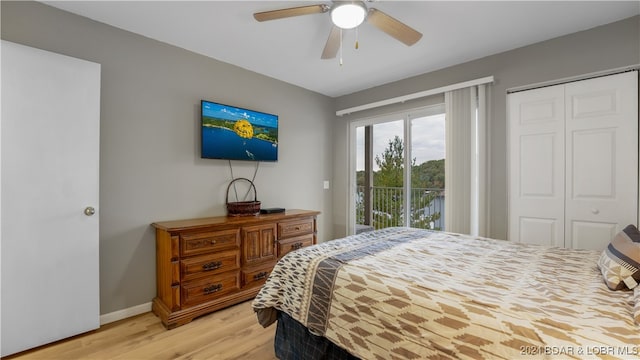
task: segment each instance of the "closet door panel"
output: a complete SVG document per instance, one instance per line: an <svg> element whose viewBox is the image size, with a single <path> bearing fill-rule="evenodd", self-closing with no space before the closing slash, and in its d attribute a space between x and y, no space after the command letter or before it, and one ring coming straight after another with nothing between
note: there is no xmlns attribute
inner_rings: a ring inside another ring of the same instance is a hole
<svg viewBox="0 0 640 360"><path fill-rule="evenodd" d="M603 250L614 235L628 224L635 224L637 220L638 196L638 118L637 71L619 74L566 84L566 200L566 216L565 237L567 247Z"/></svg>
<svg viewBox="0 0 640 360"><path fill-rule="evenodd" d="M604 199L615 200L616 185L615 172L616 148L616 131L612 128L590 130L574 130L567 142L571 146L567 155L572 161L567 164L570 168L568 172L571 182L567 184L571 198L587 200L596 199L602 200Z"/></svg>
<svg viewBox="0 0 640 360"><path fill-rule="evenodd" d="M520 144L519 148L520 152L519 175L520 196L530 199L541 198L547 199L554 197L558 190L555 181L556 175L554 171L554 164L555 160L554 155L558 151L556 143L558 143L557 134L551 133L538 134L524 135L520 137Z"/></svg>
<svg viewBox="0 0 640 360"><path fill-rule="evenodd" d="M605 245L619 232L617 223L602 223L591 221L586 221L572 220L570 225L573 236L571 243L566 246L578 249L597 249L601 250L605 248L602 244L603 239L609 239Z"/></svg>
<svg viewBox="0 0 640 360"><path fill-rule="evenodd" d="M520 242L532 244L536 244L548 246L558 246L557 243L562 243L563 239L558 237L559 232L558 229L563 229L563 224L558 223L557 219L547 218L535 218L520 216L519 219L519 231L518 238Z"/></svg>
<svg viewBox="0 0 640 360"><path fill-rule="evenodd" d="M564 92L563 86L554 86L509 95L509 137L510 141L509 156L509 239L513 241L554 246L563 246L564 230Z"/></svg>

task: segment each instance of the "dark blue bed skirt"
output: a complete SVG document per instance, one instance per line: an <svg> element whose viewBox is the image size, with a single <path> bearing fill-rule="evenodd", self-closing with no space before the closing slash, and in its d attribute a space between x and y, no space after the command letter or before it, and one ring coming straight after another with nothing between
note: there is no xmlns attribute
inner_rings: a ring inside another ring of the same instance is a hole
<svg viewBox="0 0 640 360"><path fill-rule="evenodd" d="M344 350L325 338L320 336L316 336L310 333L307 328L283 312L278 312L276 333L274 345L276 357L281 360L360 360Z"/></svg>

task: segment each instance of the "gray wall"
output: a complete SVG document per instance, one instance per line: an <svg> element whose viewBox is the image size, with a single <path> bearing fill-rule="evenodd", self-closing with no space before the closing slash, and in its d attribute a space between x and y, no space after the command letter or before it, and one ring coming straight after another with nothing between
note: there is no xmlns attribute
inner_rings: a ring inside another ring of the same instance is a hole
<svg viewBox="0 0 640 360"><path fill-rule="evenodd" d="M496 80L490 90L490 110L492 115L489 119L490 165L490 237L505 239L507 235L507 175L506 90L515 87L631 65L640 64L640 17L636 16L621 21L498 54L348 95L336 98L336 110L343 109L372 102L493 75ZM346 227L347 207L346 203L348 166L347 159L347 134L349 121L369 114L356 114L335 119L336 125L333 130L335 146L334 153L334 236L343 235Z"/></svg>
<svg viewBox="0 0 640 360"><path fill-rule="evenodd" d="M335 115L333 99L252 72L34 2L11 2L1 1L1 31L2 39L102 64L100 171L100 281L101 315L151 301L156 292L154 231L149 224L155 221L224 215L225 190L231 177L227 161L205 160L199 158L199 100L207 99L280 115L279 162L261 163L255 182L263 207L299 208L319 210L319 240L332 239L332 199L328 190L323 190L323 180L332 180L332 128ZM255 163L233 162L235 176L252 177Z"/></svg>

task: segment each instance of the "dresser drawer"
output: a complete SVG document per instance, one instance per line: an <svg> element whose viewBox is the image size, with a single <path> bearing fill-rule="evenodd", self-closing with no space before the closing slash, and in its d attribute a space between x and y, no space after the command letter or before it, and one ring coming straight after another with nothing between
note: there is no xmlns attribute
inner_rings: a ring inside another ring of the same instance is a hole
<svg viewBox="0 0 640 360"><path fill-rule="evenodd" d="M242 273L242 283L244 288L263 285L271 272L275 264L273 263L265 267L243 270Z"/></svg>
<svg viewBox="0 0 640 360"><path fill-rule="evenodd" d="M283 222L278 223L278 239L289 238L311 233L315 232L315 222L313 218L305 218L301 219Z"/></svg>
<svg viewBox="0 0 640 360"><path fill-rule="evenodd" d="M240 288L240 272L238 271L231 272L197 280L186 282L182 285L182 304L183 308L188 305L192 305L208 301L239 290Z"/></svg>
<svg viewBox="0 0 640 360"><path fill-rule="evenodd" d="M184 259L180 261L181 273L181 277L183 281L186 281L205 276L223 273L228 271L240 269L240 253L238 249L234 250L213 253Z"/></svg>
<svg viewBox="0 0 640 360"><path fill-rule="evenodd" d="M304 247L312 245L314 242L314 234L309 234L301 236L284 240L279 240L278 245L278 259L290 252L298 249Z"/></svg>
<svg viewBox="0 0 640 360"><path fill-rule="evenodd" d="M232 229L228 230L214 231L209 232L186 234L181 235L181 252L182 256L188 256L229 249L239 248L240 244L240 229Z"/></svg>

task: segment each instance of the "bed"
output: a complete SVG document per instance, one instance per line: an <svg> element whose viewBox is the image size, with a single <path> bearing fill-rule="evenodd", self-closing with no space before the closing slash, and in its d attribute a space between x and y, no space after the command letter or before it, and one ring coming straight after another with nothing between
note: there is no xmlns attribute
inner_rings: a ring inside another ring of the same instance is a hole
<svg viewBox="0 0 640 360"><path fill-rule="evenodd" d="M537 246L449 233L409 228L388 228L327 242L292 252L280 260L252 304L260 323L266 327L277 321L275 345L277 358L284 359L428 359L510 359L527 357L602 358L640 358L640 287L615 291L608 288L597 265L602 252Z"/></svg>

